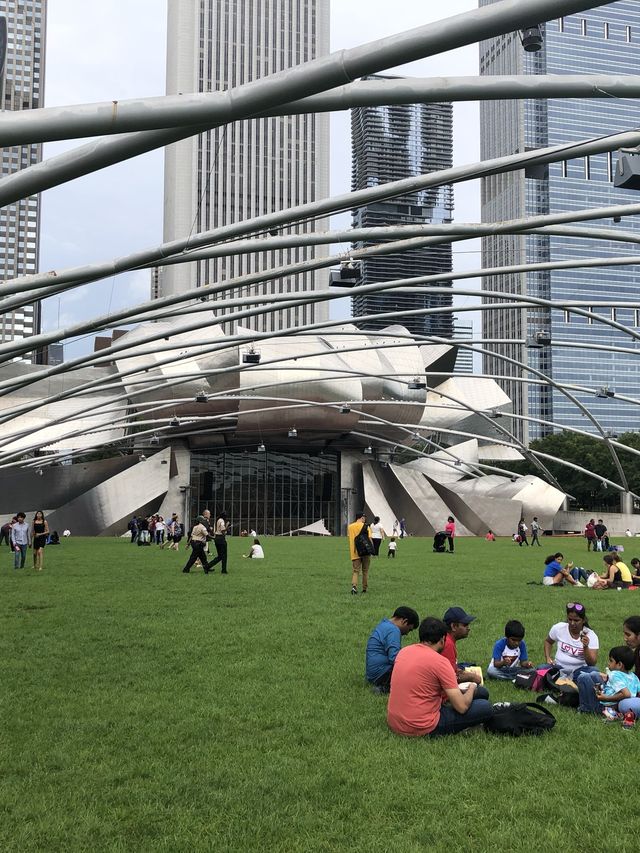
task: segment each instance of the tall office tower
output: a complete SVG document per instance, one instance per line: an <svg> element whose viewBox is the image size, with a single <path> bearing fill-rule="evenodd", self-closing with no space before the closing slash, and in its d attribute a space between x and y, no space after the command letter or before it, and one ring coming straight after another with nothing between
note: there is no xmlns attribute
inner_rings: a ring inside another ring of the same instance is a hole
<svg viewBox="0 0 640 853"><path fill-rule="evenodd" d="M329 196L329 139L328 116L308 114L235 122L168 147L165 160L164 240L174 240ZM329 0L168 0L167 94L226 90L314 59L329 53ZM256 271L272 269L327 254L327 250L286 249L249 256L229 256L195 263L164 268L161 283L163 296L217 283ZM221 295L216 314L227 313L223 303L232 298L316 290L328 286L325 272L290 275ZM243 325L265 332L324 320L329 316L327 306L311 304L241 321ZM327 229L326 221L320 220L307 225L278 229L279 234Z"/></svg>
<svg viewBox="0 0 640 853"><path fill-rule="evenodd" d="M0 78L0 96L2 110L23 110L41 107L44 102L44 70L47 0L23 0L0 0L0 16L6 19L7 39L4 78ZM0 208L0 281L38 272L39 254L40 196L34 196ZM0 343L27 337L40 332L40 304L36 303L4 314L0 318ZM42 158L42 144L0 148L1 175L5 176L38 163Z"/></svg>
<svg viewBox="0 0 640 853"><path fill-rule="evenodd" d="M352 191L448 168L452 165L452 107L450 103L372 106L354 108L351 112L352 156ZM451 296L430 295L428 284L422 294L391 290L387 293L356 296L352 297L352 312L358 326L367 329L380 329L395 322L402 324L414 334L452 337L453 314L416 315L392 320L369 316L397 310L409 310L452 305ZM451 222L453 213L453 190L447 185L359 207L353 211L353 227L358 228ZM361 284L368 284L442 273L444 279L437 286L451 286L445 275L452 270L451 246L444 245L418 249L395 255L383 255L362 260ZM388 79L381 75L373 75L364 79L377 80ZM368 243L358 243L354 247L359 249Z"/></svg>
<svg viewBox="0 0 640 853"><path fill-rule="evenodd" d="M640 368L637 355L575 348L576 344L617 344L635 350L639 345L623 333L559 309L537 308L482 312L484 338L524 340L540 331L550 334L554 346L531 348L519 343L493 345L494 355L485 357L484 372L507 378L500 382L513 401L515 414L588 430L593 426L565 395L548 384L534 384L535 378L499 356L520 360L560 383L637 396ZM636 74L640 63L640 4L634 0L623 0L549 23L543 27L543 49L525 54L517 32L480 43L480 70L483 75L516 74ZM640 126L640 101L614 98L481 102L481 150L483 159L615 133ZM614 188L612 181L617 155L605 154L572 160L569 152L566 161L543 168L531 168L482 179L482 221L495 222L547 213L638 202L638 193ZM609 268L562 270L484 278L484 288L560 301L586 300L596 313L638 327L640 314L636 309L640 274L635 266ZM630 252L626 244L588 240L572 237L535 235L484 238L482 263L485 268L514 264L624 255ZM608 429L615 433L637 428L637 407L579 391L575 394ZM515 421L514 430L522 439L538 438L558 429L551 426ZM638 217L630 217L615 225L611 220L588 223L640 234ZM599 307L600 302L613 299L630 303L628 308ZM515 380L521 375L533 380L529 383ZM560 342L572 343L574 348L563 347ZM494 0L480 0L481 7Z"/></svg>
<svg viewBox="0 0 640 853"><path fill-rule="evenodd" d="M473 373L473 350L462 348L457 349L454 373L459 374L468 375ZM454 317L454 337L460 341L470 341L474 339L474 330L472 324L468 324Z"/></svg>

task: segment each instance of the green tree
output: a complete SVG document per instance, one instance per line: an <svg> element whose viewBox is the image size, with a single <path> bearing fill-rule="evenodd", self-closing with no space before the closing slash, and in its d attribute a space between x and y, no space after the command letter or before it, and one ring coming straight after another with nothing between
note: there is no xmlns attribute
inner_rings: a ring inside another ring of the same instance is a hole
<svg viewBox="0 0 640 853"><path fill-rule="evenodd" d="M530 449L582 467L593 473L619 483L620 479L617 469L605 442L597 439L568 432L561 432L531 442ZM617 489L607 488L599 481L565 465L542 458L543 463L555 477L566 492L574 497L578 505L587 509L592 506L605 507L615 510L619 509L620 495ZM640 457L623 449L616 448L631 491L640 494ZM640 452L640 434L628 432L621 435L616 441ZM517 465L506 466L519 473L540 476L540 470L527 460Z"/></svg>

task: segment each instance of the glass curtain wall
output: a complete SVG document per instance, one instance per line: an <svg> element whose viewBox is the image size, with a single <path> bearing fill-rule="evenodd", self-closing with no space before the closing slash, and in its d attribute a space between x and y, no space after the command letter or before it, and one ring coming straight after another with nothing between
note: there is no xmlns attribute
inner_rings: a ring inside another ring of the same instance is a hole
<svg viewBox="0 0 640 853"><path fill-rule="evenodd" d="M238 535L241 531L254 529L260 534L277 535L284 534L322 519L328 530L335 535L339 534L339 455L334 453L313 454L299 453L295 454L272 451L250 452L224 450L224 452L193 453L191 464L191 514L192 520L205 509L210 509L213 517L216 513L227 510L234 535Z"/></svg>

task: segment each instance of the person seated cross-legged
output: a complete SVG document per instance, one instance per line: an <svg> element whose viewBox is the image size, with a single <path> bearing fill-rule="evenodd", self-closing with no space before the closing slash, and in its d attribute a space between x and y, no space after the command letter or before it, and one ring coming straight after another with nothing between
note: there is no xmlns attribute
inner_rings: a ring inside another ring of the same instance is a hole
<svg viewBox="0 0 640 853"><path fill-rule="evenodd" d="M394 732L408 736L436 736L457 733L465 729L489 722L494 710L488 700L475 698L476 684L471 682L465 694L460 690L455 672L450 662L441 654L447 634L447 625L436 617L426 617L419 626L419 642L403 648L397 655L391 679L391 689L387 712L387 723Z"/></svg>
<svg viewBox="0 0 640 853"><path fill-rule="evenodd" d="M414 609L404 606L397 608L390 619L385 618L374 628L368 640L366 648L366 680L374 687L374 692L383 693L388 693L394 663L401 646L401 637L418 628L419 617Z"/></svg>
<svg viewBox="0 0 640 853"><path fill-rule="evenodd" d="M477 618L467 613L462 607L454 606L447 609L442 620L447 625L447 635L442 653L444 657L448 659L456 673L458 683L463 685L462 690L466 689L467 683L476 683L475 698L489 699L489 693L482 683L481 670L475 665L459 663L457 652L457 641L465 639L469 636L471 623Z"/></svg>

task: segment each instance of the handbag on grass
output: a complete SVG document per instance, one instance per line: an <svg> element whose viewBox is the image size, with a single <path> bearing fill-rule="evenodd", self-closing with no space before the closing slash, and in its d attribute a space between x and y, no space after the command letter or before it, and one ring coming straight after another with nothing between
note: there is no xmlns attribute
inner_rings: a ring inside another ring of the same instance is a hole
<svg viewBox="0 0 640 853"><path fill-rule="evenodd" d="M522 689L531 690L538 693L547 683L547 678L549 674L558 676L560 673L560 668L556 666L545 666L525 672L517 673L513 681L515 686Z"/></svg>

